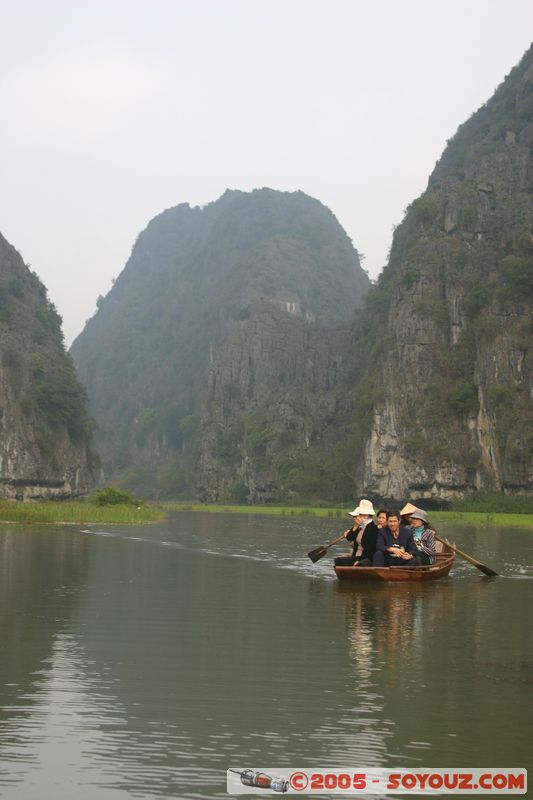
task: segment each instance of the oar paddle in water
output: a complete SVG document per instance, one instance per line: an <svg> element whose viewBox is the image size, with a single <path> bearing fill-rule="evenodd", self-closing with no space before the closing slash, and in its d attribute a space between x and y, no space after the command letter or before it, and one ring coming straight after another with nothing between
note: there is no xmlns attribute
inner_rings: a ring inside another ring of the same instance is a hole
<svg viewBox="0 0 533 800"><path fill-rule="evenodd" d="M333 541L326 545L321 546L315 549L308 553L308 557L310 558L313 563L315 563L322 558L327 554L328 549L345 538L344 532L342 535Z"/></svg>
<svg viewBox="0 0 533 800"><path fill-rule="evenodd" d="M462 551L448 541L441 538L435 533L435 538L440 542L450 547L459 555L468 562L474 566L486 575L491 577L498 576L498 573L493 570L489 567L481 563L475 559L471 556Z"/></svg>

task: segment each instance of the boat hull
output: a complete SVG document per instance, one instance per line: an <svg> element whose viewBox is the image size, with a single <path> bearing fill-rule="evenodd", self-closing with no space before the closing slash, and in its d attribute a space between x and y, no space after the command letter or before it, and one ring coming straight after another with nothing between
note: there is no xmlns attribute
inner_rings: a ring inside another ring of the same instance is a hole
<svg viewBox="0 0 533 800"><path fill-rule="evenodd" d="M421 582L435 580L448 575L455 559L455 553L449 548L445 547L443 551L437 555L436 561L433 565L416 567L372 567L338 566L334 567L338 580L349 581Z"/></svg>

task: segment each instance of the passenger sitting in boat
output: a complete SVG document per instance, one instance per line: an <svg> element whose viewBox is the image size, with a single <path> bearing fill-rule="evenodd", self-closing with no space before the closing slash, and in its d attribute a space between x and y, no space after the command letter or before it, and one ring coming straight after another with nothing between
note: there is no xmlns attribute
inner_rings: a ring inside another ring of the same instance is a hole
<svg viewBox="0 0 533 800"><path fill-rule="evenodd" d="M413 531L415 544L419 551L418 556L422 565L429 565L434 563L436 559L436 546L435 531L429 523L428 516L426 512L421 509L416 509L411 515L411 527Z"/></svg>
<svg viewBox="0 0 533 800"><path fill-rule="evenodd" d="M411 526L411 516L412 512L416 510L416 506L409 502L400 510L400 524L406 526Z"/></svg>
<svg viewBox="0 0 533 800"><path fill-rule="evenodd" d="M378 531L377 548L373 560L373 566L377 567L390 566L399 566L404 567L419 566L418 551L414 539L412 530L408 527L400 525L400 514L396 511L387 511L387 526Z"/></svg>
<svg viewBox="0 0 533 800"><path fill-rule="evenodd" d="M362 498L359 504L350 514L354 521L353 527L345 532L346 539L353 543L353 550L350 555L338 557L334 560L335 566L372 566L372 560L375 553L378 533L378 529L373 521L374 509L371 501Z"/></svg>
<svg viewBox="0 0 533 800"><path fill-rule="evenodd" d="M376 519L376 524L378 529L385 527L387 523L387 517L386 510L380 509L377 514Z"/></svg>

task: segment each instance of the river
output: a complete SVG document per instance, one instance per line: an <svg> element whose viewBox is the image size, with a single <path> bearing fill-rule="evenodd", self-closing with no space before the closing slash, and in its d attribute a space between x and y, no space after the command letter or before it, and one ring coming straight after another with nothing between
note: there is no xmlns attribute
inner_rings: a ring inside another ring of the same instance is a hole
<svg viewBox="0 0 533 800"><path fill-rule="evenodd" d="M111 800L125 798L226 798L226 768L355 767L532 767L531 720L533 709L533 535L522 529L479 530L443 524L441 530L466 551L502 574L490 580L466 562L456 561L449 578L427 584L343 586L334 577L329 556L313 566L306 552L338 536L345 520L224 514L180 513L163 523L143 526L0 526L0 796L25 800Z"/></svg>

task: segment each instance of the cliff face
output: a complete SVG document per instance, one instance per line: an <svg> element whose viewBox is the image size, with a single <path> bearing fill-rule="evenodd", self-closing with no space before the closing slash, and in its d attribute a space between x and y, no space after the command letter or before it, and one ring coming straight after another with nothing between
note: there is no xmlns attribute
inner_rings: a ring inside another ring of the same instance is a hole
<svg viewBox="0 0 533 800"><path fill-rule="evenodd" d="M357 253L329 210L305 195L259 190L251 193L229 192L205 208L176 207L155 218L140 236L123 273L71 349L99 425L98 440L106 477L117 477L135 492L220 500L345 499L361 492L375 497L449 500L479 488L517 493L533 491L533 160L533 49L480 109L456 132L430 178L426 192L412 203L394 236L389 263L374 288L360 267Z"/></svg>
<svg viewBox="0 0 533 800"><path fill-rule="evenodd" d="M0 234L0 496L32 498L66 497L86 491L90 482L90 449L91 423L86 413L84 391L77 379L71 359L65 352L60 328L61 320L46 297L46 291L35 274L25 266L19 255Z"/></svg>
<svg viewBox="0 0 533 800"><path fill-rule="evenodd" d="M322 410L335 401L321 393L325 385L336 391L333 374L341 368L343 341L350 336L349 324L369 287L369 280L359 264L357 252L328 208L299 192L291 194L262 189L248 194L231 190L203 209L181 205L156 217L139 237L126 268L72 347L72 354L88 392L91 412L98 421L97 444L107 476L118 476L129 488L148 494L201 496L212 498L269 499L284 493L298 478L288 476L301 456L304 460L323 427ZM331 332L343 324L347 326L342 336Z"/></svg>
<svg viewBox="0 0 533 800"><path fill-rule="evenodd" d="M500 489L510 492L530 492L533 488L533 314L533 53L531 49L486 104L459 129L434 170L425 193L411 204L394 237L390 260L369 302L382 311L384 321L369 342L371 354L366 373L375 399L369 418L369 429L358 475L359 488L369 493L395 498L416 497L451 499L475 488Z"/></svg>
<svg viewBox="0 0 533 800"><path fill-rule="evenodd" d="M268 303L255 306L248 319L241 321L211 355L208 390L203 406L201 419L199 489L200 496L211 501L223 498L261 502L293 496L322 499L349 498L353 490L352 462L354 454L351 450L353 405L350 387L353 358L352 325L322 326L307 323Z"/></svg>

